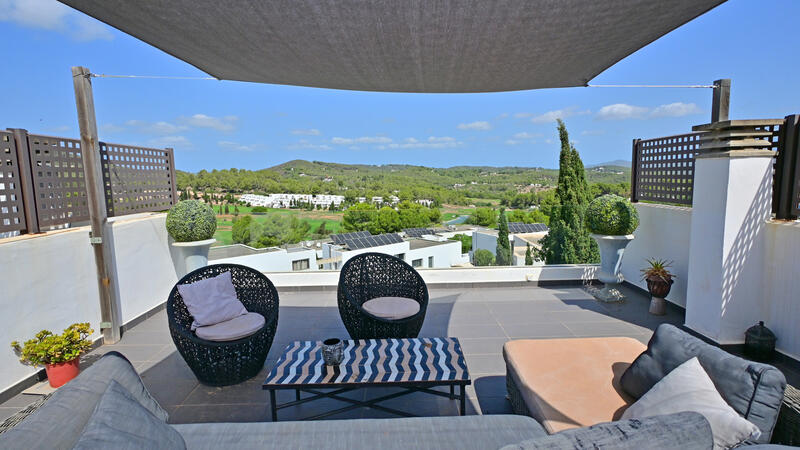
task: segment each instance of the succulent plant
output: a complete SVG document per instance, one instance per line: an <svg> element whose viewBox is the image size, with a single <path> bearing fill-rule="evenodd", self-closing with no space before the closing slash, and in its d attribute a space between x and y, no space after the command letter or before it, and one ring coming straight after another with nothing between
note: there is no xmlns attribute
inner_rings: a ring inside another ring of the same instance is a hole
<svg viewBox="0 0 800 450"><path fill-rule="evenodd" d="M591 202L586 210L585 217L586 226L589 231L596 234L609 235L629 235L639 226L639 219L638 212L628 200L616 195L610 194L606 194L595 199Z"/></svg>
<svg viewBox="0 0 800 450"><path fill-rule="evenodd" d="M166 220L166 227L168 232L176 242L187 242L207 240L212 238L216 229L216 220L214 211L210 206L198 200L185 200L176 204L169 210Z"/></svg>
<svg viewBox="0 0 800 450"><path fill-rule="evenodd" d="M85 351L90 348L92 343L89 337L93 332L88 323L75 323L66 328L61 335L56 335L47 330L43 330L36 334L35 338L27 341L20 345L18 341L11 342L11 346L15 353L19 356L21 363L36 366L48 364L53 364L71 361L78 357Z"/></svg>

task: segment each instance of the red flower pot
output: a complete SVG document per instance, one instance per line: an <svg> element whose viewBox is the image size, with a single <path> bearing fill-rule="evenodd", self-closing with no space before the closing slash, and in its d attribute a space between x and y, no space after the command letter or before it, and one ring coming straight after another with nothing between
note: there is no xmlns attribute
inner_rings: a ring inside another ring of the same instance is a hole
<svg viewBox="0 0 800 450"><path fill-rule="evenodd" d="M80 358L76 358L72 360L65 362L45 365L46 372L49 382L52 387L57 388L63 385L78 375L80 370L79 367L79 362Z"/></svg>

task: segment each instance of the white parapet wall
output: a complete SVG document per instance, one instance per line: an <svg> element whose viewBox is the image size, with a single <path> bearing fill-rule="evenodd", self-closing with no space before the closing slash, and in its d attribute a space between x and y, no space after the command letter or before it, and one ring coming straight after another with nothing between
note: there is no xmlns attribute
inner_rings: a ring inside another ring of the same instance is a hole
<svg viewBox="0 0 800 450"><path fill-rule="evenodd" d="M689 252L689 246L692 212L692 208L643 203L633 204L639 213L640 225L634 233L635 239L628 244L624 253L621 271L626 281L647 290L646 284L641 278L641 269L647 266L646 260L652 258L662 259L673 262L670 271L676 275L673 286L666 300L684 307L686 306Z"/></svg>
<svg viewBox="0 0 800 450"><path fill-rule="evenodd" d="M0 240L0 267L3 279L0 294L0 361L0 393L34 374L39 368L21 365L8 344L14 340L22 341L32 338L39 330L46 329L58 334L71 323L88 322L96 331L92 338L99 338L100 304L94 256L89 240L89 226L32 235L26 235ZM164 303L177 278L170 254L165 227L165 214L140 214L109 220L106 236L114 241L114 272L119 288L119 307L123 324Z"/></svg>
<svg viewBox="0 0 800 450"><path fill-rule="evenodd" d="M752 320L764 320L766 325L779 337L776 346L782 352L796 359L800 359L800 293L798 293L798 279L800 275L800 222L783 222L773 221L766 224L766 242L764 246L765 255L764 276L762 289L765 306L762 317Z"/></svg>

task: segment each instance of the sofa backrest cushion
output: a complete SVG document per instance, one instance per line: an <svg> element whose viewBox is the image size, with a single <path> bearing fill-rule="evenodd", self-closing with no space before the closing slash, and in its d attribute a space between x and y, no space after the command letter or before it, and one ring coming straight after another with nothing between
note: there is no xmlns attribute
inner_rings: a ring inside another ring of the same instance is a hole
<svg viewBox="0 0 800 450"><path fill-rule="evenodd" d="M79 450L93 450L110 449L123 450L127 449L176 450L186 450L186 445L181 435L169 425L137 402L129 392L113 379L98 403L74 449Z"/></svg>
<svg viewBox="0 0 800 450"><path fill-rule="evenodd" d="M713 382L723 399L735 410L746 419L759 427L762 433L757 442L766 443L770 440L781 404L786 383L784 375L777 369L771 365L752 362L736 356L696 338L672 325L662 324L657 329L650 341L647 350L636 359L621 377L621 387L628 394L638 399L648 391L668 373L691 358L696 357Z"/></svg>
<svg viewBox="0 0 800 450"><path fill-rule="evenodd" d="M588 427L565 430L545 437L531 439L503 447L499 450L577 449L600 449L631 450L669 448L694 449L713 449L713 439L710 425L702 415L692 412L683 412L675 414L639 419L632 419L603 423Z"/></svg>
<svg viewBox="0 0 800 450"><path fill-rule="evenodd" d="M112 380L117 382L128 391L135 400L162 421L166 421L168 416L146 389L141 379L129 361L118 352L109 352L85 370L77 377L58 389L45 404L13 428L0 435L0 448L59 449L70 449L74 446L103 394Z"/></svg>

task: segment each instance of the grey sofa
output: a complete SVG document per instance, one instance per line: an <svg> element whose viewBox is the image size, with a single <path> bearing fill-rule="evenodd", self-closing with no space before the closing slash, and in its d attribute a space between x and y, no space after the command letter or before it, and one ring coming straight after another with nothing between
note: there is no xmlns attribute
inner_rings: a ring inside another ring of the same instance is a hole
<svg viewBox="0 0 800 450"><path fill-rule="evenodd" d="M350 449L366 448L397 449L497 449L505 446L509 449L572 449L595 448L634 449L650 447L654 444L679 444L684 449L706 449L712 446L710 427L703 417L694 413L683 413L642 420L621 421L549 435L530 417L509 415L295 422L224 423L168 425L166 413L149 393L131 364L120 353L110 352L83 372L80 376L61 388L40 408L12 429L0 435L0 449L182 448L195 449L315 448ZM111 395L123 391L125 395Z"/></svg>

